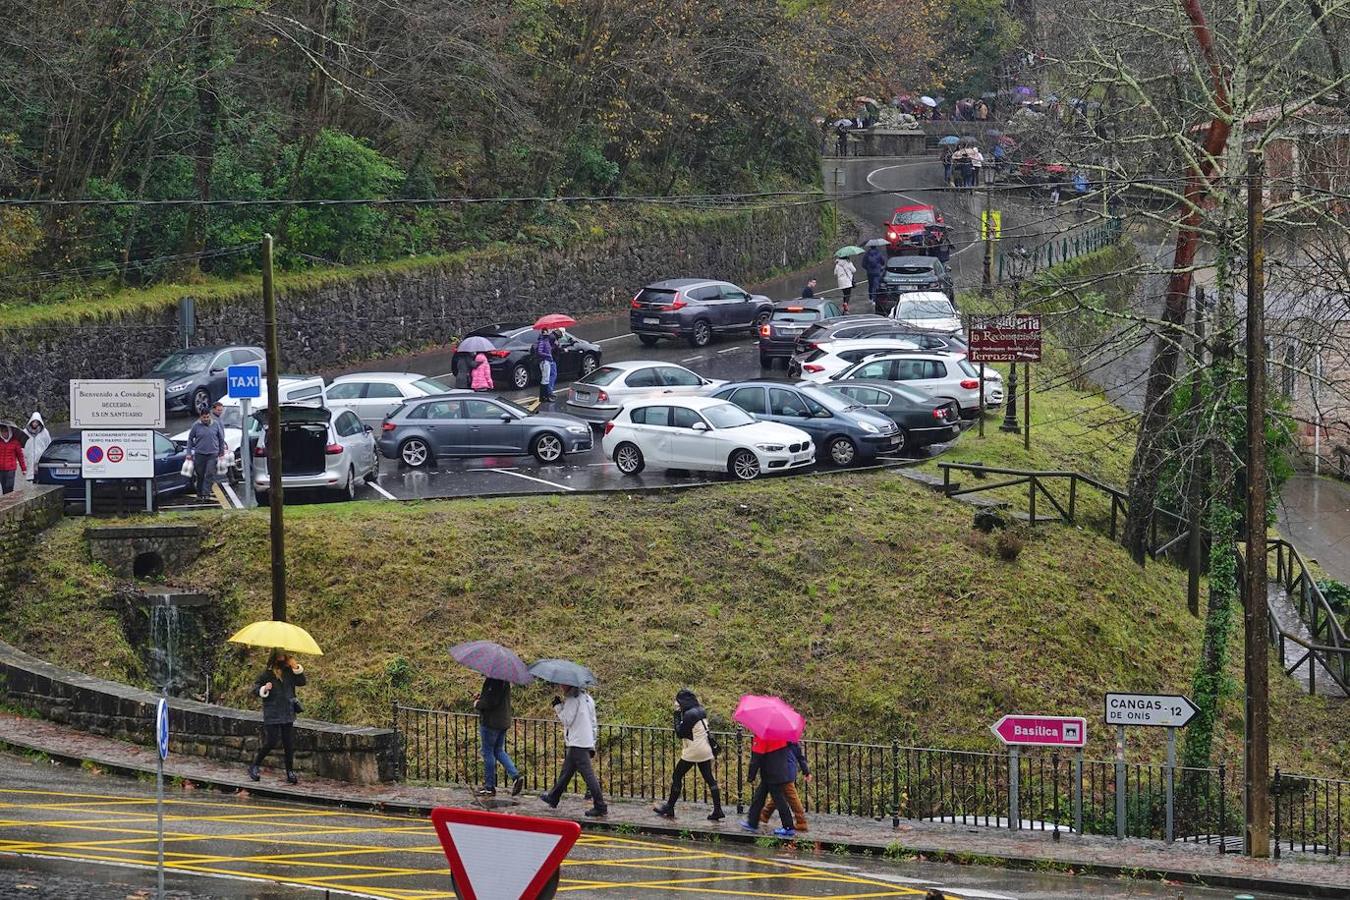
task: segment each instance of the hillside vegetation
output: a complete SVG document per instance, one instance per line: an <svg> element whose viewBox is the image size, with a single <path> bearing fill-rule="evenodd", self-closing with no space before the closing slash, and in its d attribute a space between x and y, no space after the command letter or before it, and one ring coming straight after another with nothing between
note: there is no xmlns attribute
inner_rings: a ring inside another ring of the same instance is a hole
<svg viewBox="0 0 1350 900"><path fill-rule="evenodd" d="M1021 535L1026 547L1013 562L1001 558L995 541L970 529L970 511L892 473L861 473L770 481L674 494L330 505L287 509L287 533L291 618L313 632L326 654L309 662L308 714L350 722L385 723L391 701L467 709L478 679L449 660L450 644L487 637L515 647L526 659L558 655L582 660L598 673L600 714L607 720L663 725L673 691L691 684L723 720L742 692L779 692L806 711L813 737L975 748L991 746L987 725L1006 711L1077 713L1099 722L1102 690L1186 690L1201 636L1199 622L1186 614L1182 573L1162 564L1138 570L1121 550L1095 534L1054 526ZM144 674L114 615L99 606L116 584L86 559L80 522L67 521L48 533L38 576L0 624L26 650L105 677L141 682ZM204 556L183 583L212 588L227 606L231 625L269 616L267 512L196 515L208 532ZM1340 771L1346 726L1325 701L1302 698L1286 679L1274 678L1281 761L1296 768ZM216 685L226 702L249 705L245 685L259 658L228 649L221 656ZM543 688L520 692L518 713L545 713L548 694ZM1231 759L1242 717L1231 699L1224 724ZM1104 728L1092 729L1094 755L1109 755Z"/></svg>

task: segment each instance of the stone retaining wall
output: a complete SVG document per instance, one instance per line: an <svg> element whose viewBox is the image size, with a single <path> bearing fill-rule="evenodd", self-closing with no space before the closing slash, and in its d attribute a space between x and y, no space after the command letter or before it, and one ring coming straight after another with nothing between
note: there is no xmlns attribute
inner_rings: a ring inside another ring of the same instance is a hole
<svg viewBox="0 0 1350 900"><path fill-rule="evenodd" d="M567 248L499 247L432 260L393 264L354 272L314 273L301 288L293 278L277 279L282 372L323 372L347 362L444 344L478 324L516 320L532 321L545 312L560 312L575 316L625 313L631 297L644 283L668 277L707 276L742 282L756 280L777 269L801 267L825 256L822 207L809 204L779 209L645 214L638 205L614 209L615 223L596 235L580 235ZM96 305L51 310L52 322L0 329L0 408L49 411L49 418L65 418L69 378L136 377L148 371L156 360L183 346L233 343L262 345L263 321L259 288L243 281L238 289L181 293L194 299L197 325L189 340L181 330L175 296L144 308L108 312Z"/></svg>
<svg viewBox="0 0 1350 900"><path fill-rule="evenodd" d="M63 669L0 641L0 698L10 705L82 731L152 746L158 694ZM302 718L296 722L296 770L324 777L364 784L393 780L397 772L397 735L392 729L344 726ZM170 698L170 751L245 765L256 751L261 737L261 714L177 698ZM267 763L280 769L282 762L279 749Z"/></svg>
<svg viewBox="0 0 1350 900"><path fill-rule="evenodd" d="M62 489L58 487L40 487L0 496L0 605L7 604L27 571L27 556L39 534L62 517L64 507Z"/></svg>

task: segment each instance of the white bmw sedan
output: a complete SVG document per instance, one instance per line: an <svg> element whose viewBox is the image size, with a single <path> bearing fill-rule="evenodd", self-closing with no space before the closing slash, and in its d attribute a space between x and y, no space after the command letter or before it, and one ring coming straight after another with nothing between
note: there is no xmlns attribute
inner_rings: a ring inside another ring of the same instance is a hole
<svg viewBox="0 0 1350 900"><path fill-rule="evenodd" d="M669 469L727 472L735 479L749 481L763 474L811 466L816 459L811 435L793 426L759 420L731 402L707 397L649 397L627 405L605 425L602 442L603 452L626 475L636 475L648 465Z"/></svg>

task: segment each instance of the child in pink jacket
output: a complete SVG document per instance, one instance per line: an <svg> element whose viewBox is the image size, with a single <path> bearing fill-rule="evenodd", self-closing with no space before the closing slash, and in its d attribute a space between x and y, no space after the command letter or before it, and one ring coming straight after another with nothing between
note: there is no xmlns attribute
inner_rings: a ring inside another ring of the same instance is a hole
<svg viewBox="0 0 1350 900"><path fill-rule="evenodd" d="M491 370L487 358L484 354L480 353L474 357L474 365L471 375L471 388L475 391L490 391L494 387L491 375Z"/></svg>

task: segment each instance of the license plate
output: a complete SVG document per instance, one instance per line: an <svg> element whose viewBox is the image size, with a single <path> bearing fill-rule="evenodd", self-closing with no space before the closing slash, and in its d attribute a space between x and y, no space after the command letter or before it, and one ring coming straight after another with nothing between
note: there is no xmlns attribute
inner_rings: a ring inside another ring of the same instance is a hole
<svg viewBox="0 0 1350 900"><path fill-rule="evenodd" d="M658 325L660 321L659 317L644 317L642 320L643 324L652 325Z"/></svg>
<svg viewBox="0 0 1350 900"><path fill-rule="evenodd" d="M776 326L778 332L788 335L795 335L803 331L803 328L799 327Z"/></svg>
<svg viewBox="0 0 1350 900"><path fill-rule="evenodd" d="M580 391L574 391L574 400L588 402L591 400L591 393Z"/></svg>
<svg viewBox="0 0 1350 900"><path fill-rule="evenodd" d="M812 455L810 451L802 452L793 454L791 458L793 463L803 462L811 459Z"/></svg>
<svg viewBox="0 0 1350 900"><path fill-rule="evenodd" d="M51 470L53 475L57 477L74 477L80 475L80 469L76 467L61 467Z"/></svg>

